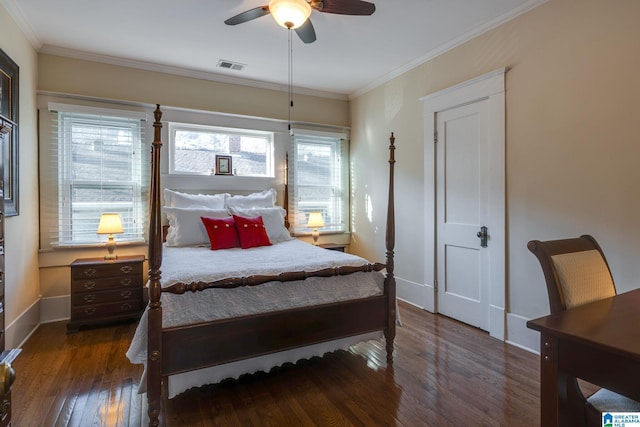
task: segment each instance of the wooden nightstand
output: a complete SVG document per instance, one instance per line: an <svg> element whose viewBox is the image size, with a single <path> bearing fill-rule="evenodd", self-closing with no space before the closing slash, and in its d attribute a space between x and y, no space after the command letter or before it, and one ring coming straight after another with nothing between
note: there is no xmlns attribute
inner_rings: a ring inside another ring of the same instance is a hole
<svg viewBox="0 0 640 427"><path fill-rule="evenodd" d="M347 245L345 244L331 243L323 243L325 244L320 244L319 246L325 249L334 250L342 252L346 252L345 251Z"/></svg>
<svg viewBox="0 0 640 427"><path fill-rule="evenodd" d="M89 325L99 325L124 320L138 320L144 309L143 290L143 263L146 258L142 255L135 256L122 256L113 261L108 261L101 258L90 258L78 259L71 263L71 320L67 326L67 333L77 332L80 326Z"/></svg>

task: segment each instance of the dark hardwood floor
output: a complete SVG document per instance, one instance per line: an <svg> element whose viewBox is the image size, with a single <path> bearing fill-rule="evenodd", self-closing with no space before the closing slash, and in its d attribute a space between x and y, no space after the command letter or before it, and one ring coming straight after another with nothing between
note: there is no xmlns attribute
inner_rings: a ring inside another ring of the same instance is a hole
<svg viewBox="0 0 640 427"><path fill-rule="evenodd" d="M164 426L514 426L539 426L539 369L537 356L489 337L486 333L441 316L436 316L400 302L400 310L403 326L397 329L394 364L387 367L383 342L371 342L276 369L269 373L254 374L189 391L170 400L164 399L162 418ZM64 322L41 325L23 348L23 352L14 363L17 375L13 390L13 427L68 426L146 426L146 403L143 395L136 393L142 366L131 365L125 355L136 324L126 324L85 330L67 336Z"/></svg>

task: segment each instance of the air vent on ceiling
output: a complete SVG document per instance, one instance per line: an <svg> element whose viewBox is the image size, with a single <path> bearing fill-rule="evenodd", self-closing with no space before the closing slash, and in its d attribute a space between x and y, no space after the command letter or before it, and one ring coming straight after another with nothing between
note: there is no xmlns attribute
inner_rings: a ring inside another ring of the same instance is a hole
<svg viewBox="0 0 640 427"><path fill-rule="evenodd" d="M243 70L245 66L245 64L243 64L231 61L225 60L219 60L217 66L221 68L229 69L239 71Z"/></svg>

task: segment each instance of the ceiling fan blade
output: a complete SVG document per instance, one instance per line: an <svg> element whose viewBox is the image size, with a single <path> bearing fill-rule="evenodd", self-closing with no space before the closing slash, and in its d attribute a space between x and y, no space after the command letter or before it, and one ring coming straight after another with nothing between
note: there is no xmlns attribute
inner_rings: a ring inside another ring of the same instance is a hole
<svg viewBox="0 0 640 427"><path fill-rule="evenodd" d="M294 30L299 37L303 42L307 44L316 41L316 35L315 30L312 24L310 19L306 19L308 20L302 25Z"/></svg>
<svg viewBox="0 0 640 427"><path fill-rule="evenodd" d="M310 5L321 12L348 15L370 15L374 13L376 9L375 4L366 1L358 0L322 0L320 1L312 1Z"/></svg>
<svg viewBox="0 0 640 427"><path fill-rule="evenodd" d="M251 9L234 16L224 21L228 25L236 25L242 23L261 17L270 13L268 5L263 6Z"/></svg>

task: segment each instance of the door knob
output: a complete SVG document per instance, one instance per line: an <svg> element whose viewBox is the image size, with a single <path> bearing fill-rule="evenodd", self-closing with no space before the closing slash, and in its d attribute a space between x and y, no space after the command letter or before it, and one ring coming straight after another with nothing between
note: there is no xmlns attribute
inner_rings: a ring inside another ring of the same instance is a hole
<svg viewBox="0 0 640 427"><path fill-rule="evenodd" d="M17 348L15 349L11 349L5 350L0 353L0 395L6 395L11 389L11 387L15 379L15 372L11 364L20 353L23 349ZM0 408L0 412L2 412L2 408Z"/></svg>
<svg viewBox="0 0 640 427"><path fill-rule="evenodd" d="M477 233L477 237L480 238L480 246L483 247L487 247L488 233L488 228L485 226L481 226L481 230Z"/></svg>
<svg viewBox="0 0 640 427"><path fill-rule="evenodd" d="M11 389L12 384L15 380L15 371L12 367L10 363L5 362L0 364L0 395L6 395Z"/></svg>

